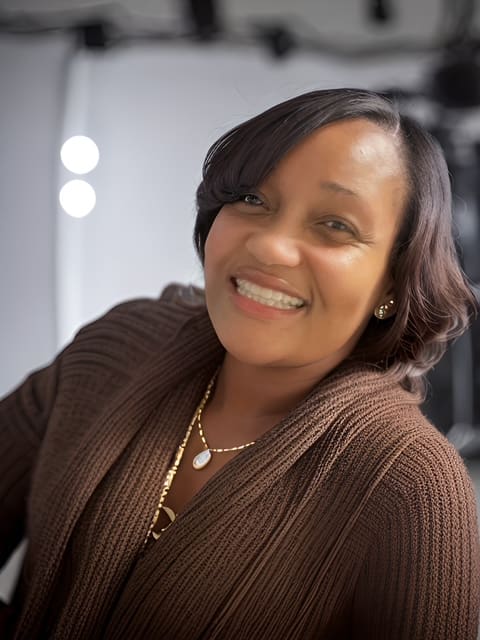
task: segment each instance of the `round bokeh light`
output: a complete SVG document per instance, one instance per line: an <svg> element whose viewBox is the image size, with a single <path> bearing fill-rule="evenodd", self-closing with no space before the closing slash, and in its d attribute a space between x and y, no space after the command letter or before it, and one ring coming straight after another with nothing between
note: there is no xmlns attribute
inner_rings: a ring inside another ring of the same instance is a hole
<svg viewBox="0 0 480 640"><path fill-rule="evenodd" d="M76 135L66 140L62 146L60 153L62 162L66 169L77 174L85 174L91 171L97 166L99 159L99 150L95 142L89 137L81 135Z"/></svg>
<svg viewBox="0 0 480 640"><path fill-rule="evenodd" d="M83 180L76 179L68 182L61 188L59 195L59 200L62 207L67 214L76 218L82 218L89 214L93 209L96 203L96 192L90 184Z"/></svg>

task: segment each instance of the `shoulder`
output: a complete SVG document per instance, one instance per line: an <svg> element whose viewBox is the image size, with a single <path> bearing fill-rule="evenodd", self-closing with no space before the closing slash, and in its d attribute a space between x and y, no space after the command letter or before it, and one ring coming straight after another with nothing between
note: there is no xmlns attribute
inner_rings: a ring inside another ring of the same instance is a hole
<svg viewBox="0 0 480 640"><path fill-rule="evenodd" d="M408 407L391 425L401 435L387 457L379 462L380 472L366 502L366 508L357 522L356 532L365 545L355 590L354 616L357 628L362 630L362 637L378 637L380 630L391 629L390 637L400 637L393 629L403 629L402 637L417 638L473 638L477 624L480 593L480 548L475 494L472 483L462 459L451 443L419 413Z"/></svg>
<svg viewBox="0 0 480 640"><path fill-rule="evenodd" d="M463 460L455 448L446 437L422 417L411 441L403 449L389 477L389 490L417 509L431 510L437 508L436 517L444 518L467 506L472 512L472 518L475 514L475 494L473 485Z"/></svg>
<svg viewBox="0 0 480 640"><path fill-rule="evenodd" d="M203 313L205 309L200 290L190 286L173 283L169 285L163 290L158 298L140 298L127 300L114 306L104 314L81 328L77 335L81 337L85 336L100 335L102 330L106 336L110 332L118 331L122 337L126 338L135 336L157 341L173 337L185 323Z"/></svg>
<svg viewBox="0 0 480 640"><path fill-rule="evenodd" d="M114 306L105 313L82 327L76 334L74 339L61 354L63 364L76 363L81 359L84 363L90 354L98 364L103 361L123 366L141 361L176 340L186 325L205 315L205 307L201 290L191 286L174 283L169 285L163 290L158 298L140 298L124 301Z"/></svg>
<svg viewBox="0 0 480 640"><path fill-rule="evenodd" d="M421 495L436 496L462 494L460 500L465 501L466 491L472 496L471 483L464 462L455 448L448 440L428 419L422 412L417 397L401 389L392 388L387 390L380 403L381 407L366 431L370 440L368 444L371 450L380 450L383 443L386 455L385 479L390 496L394 493L415 500Z"/></svg>
<svg viewBox="0 0 480 640"><path fill-rule="evenodd" d="M471 524L474 517L475 498L472 483L462 459L454 447L421 412L418 397L402 389L397 383L380 373L365 371L355 371L332 384L332 390L346 397L341 414L342 418L337 440L343 443L341 448L342 469L348 468L349 477L356 480L358 486L371 496L379 516L404 506L410 514L419 513L428 506L438 514L442 508L466 509Z"/></svg>
<svg viewBox="0 0 480 640"><path fill-rule="evenodd" d="M442 537L448 530L452 536L461 535L461 529L467 536L474 536L478 529L476 498L473 483L463 460L453 445L423 415L420 410L410 405L397 418L388 424L381 424L388 434L389 446L386 450L387 454L380 462L382 467L381 478L376 487L374 500L376 513L383 522L382 527L387 527L395 523L397 532L405 527L416 530L419 536L430 534ZM381 430L373 440L378 446Z"/></svg>
<svg viewBox="0 0 480 640"><path fill-rule="evenodd" d="M382 546L387 547L387 556L395 548L403 555L405 562L421 554L425 562L436 557L437 565L470 562L477 579L479 575L480 548L479 544L477 506L474 486L464 462L457 450L429 421L414 402L401 402L402 393L397 396L397 406L374 415L356 439L357 446L348 466L349 475L357 480L354 493L365 506L358 524L371 544L371 552L378 555ZM393 400L394 394L387 394L388 400Z"/></svg>

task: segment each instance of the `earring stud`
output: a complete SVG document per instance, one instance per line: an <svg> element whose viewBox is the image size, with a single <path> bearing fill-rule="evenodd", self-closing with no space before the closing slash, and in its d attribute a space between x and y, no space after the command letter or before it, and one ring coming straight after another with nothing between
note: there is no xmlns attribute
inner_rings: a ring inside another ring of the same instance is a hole
<svg viewBox="0 0 480 640"><path fill-rule="evenodd" d="M384 320L388 316L390 309L394 306L395 302L393 299L392 299L387 302L375 308L374 313L375 317L380 320Z"/></svg>

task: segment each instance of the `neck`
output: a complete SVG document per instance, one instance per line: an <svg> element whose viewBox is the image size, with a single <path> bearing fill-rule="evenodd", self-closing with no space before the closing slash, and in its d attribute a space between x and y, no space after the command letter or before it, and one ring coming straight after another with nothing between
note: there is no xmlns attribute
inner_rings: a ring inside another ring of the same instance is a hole
<svg viewBox="0 0 480 640"><path fill-rule="evenodd" d="M210 402L211 410L223 415L231 420L233 415L239 423L259 424L283 417L305 398L312 389L329 371L322 372L317 368L308 366L302 367L269 367L252 365L238 361L234 357L227 353L218 375L214 394Z"/></svg>

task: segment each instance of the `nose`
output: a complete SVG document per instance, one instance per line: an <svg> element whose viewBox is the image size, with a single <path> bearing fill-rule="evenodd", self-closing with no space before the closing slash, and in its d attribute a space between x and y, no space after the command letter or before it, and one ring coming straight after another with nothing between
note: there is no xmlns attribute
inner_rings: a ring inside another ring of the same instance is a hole
<svg viewBox="0 0 480 640"><path fill-rule="evenodd" d="M270 230L257 231L248 237L245 245L248 252L259 262L267 266L274 265L281 265L291 267L295 267L299 265L301 261L301 252L296 238L279 230L270 229Z"/></svg>

